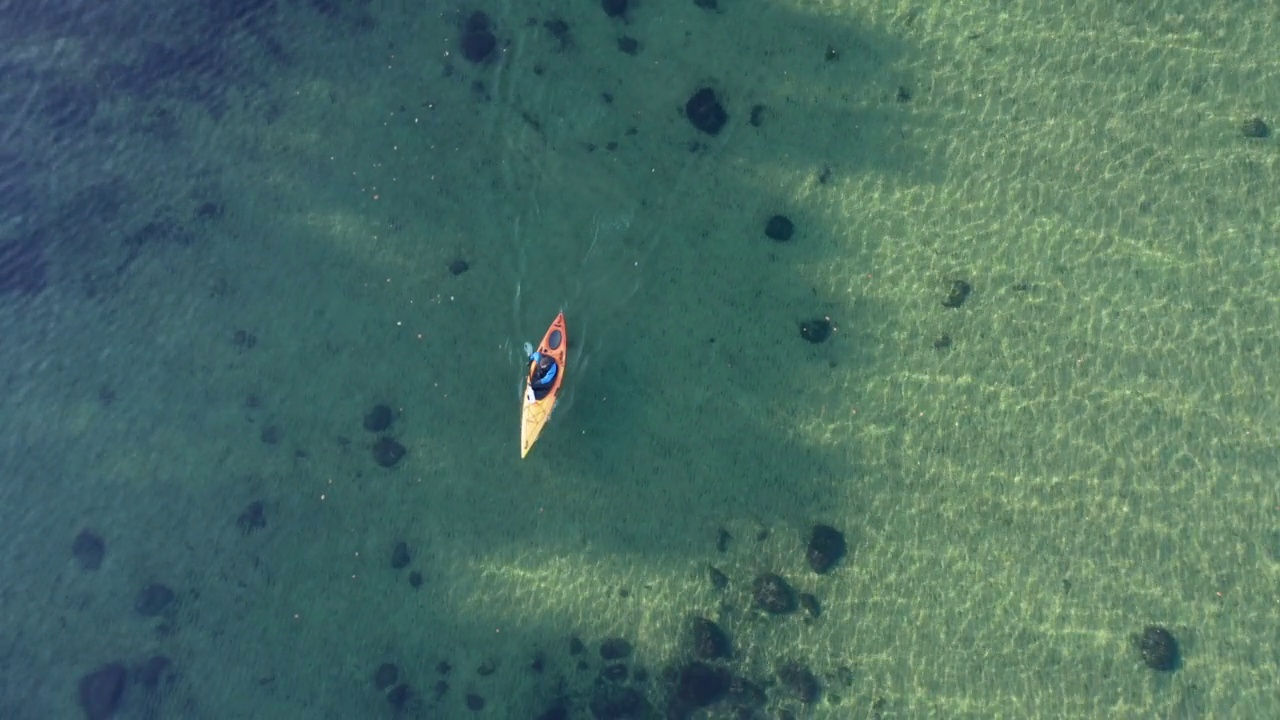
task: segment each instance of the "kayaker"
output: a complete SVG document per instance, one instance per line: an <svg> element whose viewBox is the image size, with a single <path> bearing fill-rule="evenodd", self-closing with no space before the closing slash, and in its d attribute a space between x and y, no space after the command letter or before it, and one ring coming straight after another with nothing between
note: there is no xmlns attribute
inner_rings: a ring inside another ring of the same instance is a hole
<svg viewBox="0 0 1280 720"><path fill-rule="evenodd" d="M529 380L529 387L537 401L545 397L554 384L559 370L558 363L551 357L535 351L530 355L531 370Z"/></svg>

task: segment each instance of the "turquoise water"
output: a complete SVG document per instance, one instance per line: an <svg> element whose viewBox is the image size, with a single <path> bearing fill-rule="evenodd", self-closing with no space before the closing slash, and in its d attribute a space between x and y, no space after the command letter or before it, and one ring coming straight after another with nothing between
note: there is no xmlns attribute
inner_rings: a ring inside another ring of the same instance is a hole
<svg viewBox="0 0 1280 720"><path fill-rule="evenodd" d="M481 6L243 1L173 9L133 4L9 14L2 22L0 296L6 635L0 716L77 718L81 677L115 661L125 670L117 717L355 718L410 717L604 716L600 687L630 688L662 716L692 655L691 618L714 620L730 636L734 657L709 664L766 692L758 717L870 718L1275 717L1280 494L1276 486L1277 142L1245 135L1246 120L1280 124L1274 18L1268 6L1136 4L836 3L640 2L613 19L595 2ZM522 344L537 340L560 308L568 317L568 380L554 419L526 461L518 453ZM774 572L821 603L821 615L769 616L752 606L752 580ZM1131 637L1156 624L1178 638L1183 662L1173 673L1147 669ZM814 574L804 549L815 522L841 529L850 551L831 574ZM729 117L719 134L700 133L685 116L686 101L709 86ZM629 641L628 681L596 684L606 638ZM484 10L495 44L481 64L462 56L469 21ZM809 668L822 688L817 702L801 702L777 673L792 663ZM830 318L836 331L820 345L802 337L801 322ZM776 243L763 232L776 213L793 220L794 237ZM384 436L407 452L389 469L371 451ZM386 431L367 431L363 419L379 403L394 411ZM173 663L150 689L142 665L157 654ZM106 549L95 564L76 536L87 529ZM727 717L732 696L692 716ZM959 280L971 289L957 308L944 305ZM381 664L398 666L392 684L374 683Z"/></svg>

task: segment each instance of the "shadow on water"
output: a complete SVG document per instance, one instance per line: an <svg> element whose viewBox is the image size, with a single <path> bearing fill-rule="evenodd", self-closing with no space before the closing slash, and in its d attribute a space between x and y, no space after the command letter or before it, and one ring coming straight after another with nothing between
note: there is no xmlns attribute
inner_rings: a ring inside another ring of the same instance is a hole
<svg viewBox="0 0 1280 720"><path fill-rule="evenodd" d="M232 102L253 105L267 123L274 112L260 91L267 86L260 70L288 61L281 43L276 0L219 0L183 3L59 2L10 3L0 18L0 69L7 81L0 97L0 170L4 171L0 210L4 241L1 247L0 292L33 295L44 289L49 272L60 275L66 287L77 285L90 296L113 293L140 254L161 245L182 246L197 241L199 223L215 219L223 210L215 179L223 173L216 156L204 153L208 139L191 136L178 114L190 107L217 122ZM193 196L173 191L200 176L209 178ZM174 166L158 165L153 158L168 155ZM171 183L169 173L182 173L187 182Z"/></svg>
<svg viewBox="0 0 1280 720"><path fill-rule="evenodd" d="M787 423L823 411L834 375L868 372L875 361L858 328L890 320L891 309L851 304L810 268L843 267L847 251L830 239L848 236L837 185L868 172L905 184L928 182L941 173L897 135L918 78L895 78L894 63L907 51L896 38L828 17L769 6L756 21L781 29L779 35L811 44L808 61L790 60L790 72L770 72L771 52L749 47L718 61L721 72L704 72L701 48L718 43L722 17L708 9L700 26L673 12L685 33L680 80L670 80L668 66L648 61L643 37L634 65L620 78L604 76L578 94L595 107L573 112L596 117L582 133L563 131L520 100L533 92L495 91L490 103L507 103L506 116L528 142L559 158L514 158L530 167L566 164L595 179L598 166L627 168L567 198L557 198L554 181L543 193L537 211L522 219L521 243L539 221L551 227L578 207L617 206L618 213L576 222L579 245L545 250L562 254L536 270L517 268L521 277L554 276L563 267L573 278L550 286L590 287L570 325L588 325L586 373L578 372L555 431L565 438L590 437L554 446L586 475L635 472L661 479L638 491L642 506L686 508L690 513L797 523L820 512L821 500L860 474L845 458L804 441ZM573 36L575 24L553 16L531 19L514 45L526 49L520 66L504 65L505 83L556 83L551 67L593 62ZM714 90L729 119L715 135L700 131L686 118L686 103L703 86ZM801 322L834 318L840 330L827 344L809 344L802 335ZM798 237L786 242L770 241L763 230L774 212L795 219ZM784 487L763 511L759 499L739 490L761 480ZM662 173L662 191L636 190L626 174ZM530 334L555 303L544 304L516 320ZM700 480L718 483L725 493L709 502ZM872 257L878 239L864 236L858 256ZM632 552L636 546L621 533L611 551ZM640 18L610 28L618 34L636 32ZM479 79L495 74L490 68L466 69ZM647 122L636 122L636 106L648 109ZM547 491L573 493L570 484ZM930 119L912 116L917 127Z"/></svg>
<svg viewBox="0 0 1280 720"><path fill-rule="evenodd" d="M827 394L824 377L836 367L855 376L875 363L857 328L893 315L889 308L857 306L807 277L800 264L823 263L822 238L836 236L848 218L797 197L798 178L812 178L819 199L826 184L865 173L897 174L898 183L926 182L940 172L904 142L889 142L917 78L894 79L894 64L912 49L880 30L849 26L847 20L770 5L761 16L786 34L777 51L797 42L811 46L803 72L771 73L772 54L743 46L716 71L702 53L732 23L750 23L741 4L698 2L696 31L667 47L669 64L647 65L647 48L660 42L648 2L609 19L597 2L560 15L535 17L522 8L492 19L494 45L525 43L520 62L442 61L441 71L471 77L479 113L502 121L487 128L490 140L522 132L526 155L511 158L494 183L537 198L538 212L504 220L510 244L514 333L539 334L558 305L571 310L580 380L556 420L565 438L590 433L591 443L555 445L573 478L621 475L664 478L626 490L636 509L631 527L591 538L592 553L635 557L656 567L713 554L721 522L751 518L759 529L804 534L813 521L844 527L851 542L872 518L824 516L823 507L859 478L855 447L839 453L810 442L785 424L810 415ZM14 119L0 129L0 292L11 305L48 291L55 279L91 298L106 298L128 282L132 263L160 247L179 248L202 242L200 226L225 212L217 189L225 176L215 157L200 156L178 117L178 107L197 108L216 122L233 102L247 102L265 124L277 117L262 72L291 61L290 13L311 11L357 34L406 18L367 2L217 0L169 7L129 3L27 5L0 18L0 45L41 51L0 53L7 88L0 97L0 116ZM639 717L637 689L678 716L728 695L732 665L687 666L646 682L596 682L546 667L571 667L577 660L538 660L533 647L502 672L545 672L531 698L490 698L520 709L539 703L551 718L591 712L595 717ZM580 12L584 29L607 24L621 53L636 54L634 76L601 79L590 90L597 119L576 127L520 101L522 89L556 93L555 57L589 65L591 57L574 39ZM135 143L170 145L200 181L197 193L157 198L154 179L105 152L74 164L76 178L58 176L81 147L110 144L122 155ZM728 124L715 135L696 130L684 115L686 103L701 87L712 87L728 113ZM480 646L492 632L488 617L460 605L449 609L461 636ZM581 243L550 250L534 246L541 222L569 221ZM582 197L566 197L556 184L579 174L599 179L588 205L617 209L581 217ZM805 343L798 323L828 315L839 319L839 335L821 346ZM567 268L562 297L530 299L529 281L557 267ZM796 218L800 237L791 244L763 238L763 225L774 212ZM645 198L627 173L667 172L666 191ZM799 670L783 674L778 691L793 705L808 696ZM570 633L572 628L524 628L518 611L504 622L509 631L537 638ZM441 677L398 697L404 710L433 707L429 686ZM663 533L664 511L689 513L665 539L641 548L638 537ZM575 506L587 513L616 497L593 488ZM573 557L581 551L580 539L567 537L547 553ZM479 32L468 9L445 18L472 35ZM661 363L692 359L673 388ZM548 497L583 494L583 490L546 479ZM704 532L707 548L688 550L684 528ZM849 133L872 133L857 154L849 154ZM794 566L758 569L798 574L808 570L799 556ZM766 504L740 487L772 487ZM744 168L774 168L777 183ZM852 97L882 96L886 102L853 104ZM505 540L517 549L531 540L516 535ZM112 112L126 102L142 113ZM519 346L509 337L504 363ZM601 662L582 659L594 675Z"/></svg>
<svg viewBox="0 0 1280 720"><path fill-rule="evenodd" d="M824 412L835 370L856 377L876 364L858 328L892 320L892 309L858 304L808 276L804 268L845 259L823 239L842 235L847 218L823 192L845 178L874 173L904 184L930 182L943 174L896 132L920 78L894 78L894 64L910 50L899 39L832 18L772 6L757 19L797 42L812 42L812 59L804 73L769 73L770 55L745 48L717 71L702 69L701 47L719 43L715 10L687 34L678 61L648 64L643 48L658 41L641 35L643 7L607 31L638 42L634 73L617 77L597 66L577 28L599 31L600 17L563 15L478 16L468 7L450 18L463 35L493 33L493 40L477 40L483 62L456 61L447 72L470 84L479 115L477 142L514 148L503 157L498 197L531 198L527 212L504 220L511 230L495 233L489 218L479 221L475 235L504 245L512 258L504 276L513 289L513 336L535 340L559 307L569 309L574 379L552 427L526 466L510 470L511 498L525 494L519 483L537 483L541 494L576 517L623 516L624 523L589 534L590 557L620 557L650 568L680 567L695 557L714 561L718 531L733 521L736 547L753 546L742 530L804 536L814 521L844 527L852 543L874 517L831 516L851 504L863 479L855 449L818 445L788 424ZM649 687L659 705L676 696L675 716L726 694L721 671L688 674L688 665ZM508 534L494 556L517 557L531 544L553 557L580 557L584 539L574 532L536 538L518 531ZM686 102L702 87L714 88L730 119L716 135L698 131L685 116ZM799 323L829 316L839 319L839 336L819 346L805 342ZM796 217L801 236L792 242L771 242L763 229L773 212ZM620 685L600 682L593 698L605 707L628 705ZM786 568L764 559L756 569L799 576L808 571L801 553ZM572 706L580 711L591 692L570 676ZM518 340L511 338L503 359L519 374ZM741 611L742 592L723 600L726 616ZM595 717L630 717L629 712L592 709ZM798 178L810 178L817 191L800 195ZM451 614L463 622L479 608L459 607ZM771 167L777 182L744 170ZM746 80L743 68L760 67L758 82ZM865 238L862 255L873 256L876 238ZM647 183L635 177L658 174L660 190ZM747 575L730 579L737 589L751 583ZM705 537L705 547L690 549L690 537ZM483 53L509 48L501 61ZM529 628L531 637L546 637L545 628ZM573 79L556 75L572 65ZM931 119L913 116L917 128Z"/></svg>

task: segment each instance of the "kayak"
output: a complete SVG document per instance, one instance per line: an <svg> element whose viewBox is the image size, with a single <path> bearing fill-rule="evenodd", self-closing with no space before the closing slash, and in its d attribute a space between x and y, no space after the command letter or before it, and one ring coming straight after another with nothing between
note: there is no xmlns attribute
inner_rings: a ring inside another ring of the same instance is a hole
<svg viewBox="0 0 1280 720"><path fill-rule="evenodd" d="M562 310L548 329L537 349L543 355L553 358L559 367L549 392L539 399L530 386L535 363L530 362L526 371L525 390L522 402L521 441L521 458L526 457L551 415L561 390L566 370L567 342L566 325Z"/></svg>

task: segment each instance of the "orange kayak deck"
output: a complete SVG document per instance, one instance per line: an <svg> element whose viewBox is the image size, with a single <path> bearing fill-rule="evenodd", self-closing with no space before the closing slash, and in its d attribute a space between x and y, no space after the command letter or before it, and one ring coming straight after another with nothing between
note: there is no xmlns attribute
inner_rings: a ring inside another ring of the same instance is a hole
<svg viewBox="0 0 1280 720"><path fill-rule="evenodd" d="M534 369L533 363L529 363L526 373L525 391L522 400L521 439L521 459L525 458L537 440L551 416L560 393L566 375L567 341L566 323L562 310L549 327L538 347L538 352L554 359L559 368L549 392L540 399L535 399L530 386Z"/></svg>

